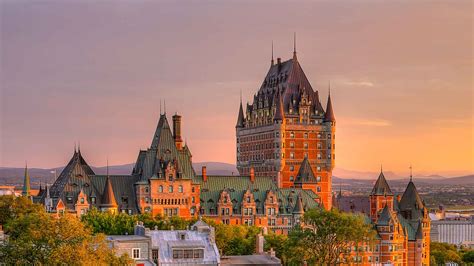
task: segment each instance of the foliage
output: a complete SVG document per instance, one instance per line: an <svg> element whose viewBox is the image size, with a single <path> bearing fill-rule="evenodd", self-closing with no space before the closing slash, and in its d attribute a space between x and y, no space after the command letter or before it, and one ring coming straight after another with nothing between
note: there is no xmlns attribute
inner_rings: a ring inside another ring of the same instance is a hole
<svg viewBox="0 0 474 266"><path fill-rule="evenodd" d="M435 242L431 242L430 245L430 254L434 259L437 265L443 264L441 265L443 265L447 262L455 262L459 264L461 263L461 258L455 245L445 243Z"/></svg>
<svg viewBox="0 0 474 266"><path fill-rule="evenodd" d="M463 253L462 257L462 261L468 264L474 264L474 250L470 250L468 251L464 253Z"/></svg>
<svg viewBox="0 0 474 266"><path fill-rule="evenodd" d="M265 237L265 244L264 248L267 252L268 251L272 248L275 252L276 256L280 258L285 261L288 259L284 256L286 256L287 252L287 248L285 245L288 240L287 236L283 234L278 234L271 232L269 232Z"/></svg>
<svg viewBox="0 0 474 266"><path fill-rule="evenodd" d="M56 218L46 213L42 207L32 203L27 199L23 197L16 198L0 196L1 215L5 226L5 232L9 237L0 247L0 261L4 262L8 265L35 265L39 264L44 265L56 265L60 264L71 265L77 265L79 262L83 264L96 264L100 265L111 264L123 265L128 263L129 259L125 257L118 258L114 255L113 250L109 248L103 234L93 236L90 230L83 225L77 218L67 215ZM9 208L5 208L5 204L11 204Z"/></svg>
<svg viewBox="0 0 474 266"><path fill-rule="evenodd" d="M175 229L186 229L194 220L188 220L178 217L173 217L166 219L160 216L153 217L151 214L129 215L124 213L115 214L110 212L102 212L94 208L86 214L82 216L81 220L92 229L93 233L103 233L107 235L115 235L134 234L134 225L139 221L143 222L145 227L153 229L156 228L160 230L168 230L172 227Z"/></svg>
<svg viewBox="0 0 474 266"><path fill-rule="evenodd" d="M260 228L253 226L235 225L217 224L207 221L210 225L215 227L216 239L216 244L222 255L249 255L255 252L256 241L256 237L260 232Z"/></svg>
<svg viewBox="0 0 474 266"><path fill-rule="evenodd" d="M300 264L306 261L309 265L335 264L340 257L348 259L351 255L347 252L352 247L357 246L363 243L370 246L374 243L375 237L375 232L370 224L365 222L363 216L341 213L336 210L327 211L320 209L314 209L305 213L304 218L304 227L297 226L290 232L286 246L286 253L282 258L286 264Z"/></svg>

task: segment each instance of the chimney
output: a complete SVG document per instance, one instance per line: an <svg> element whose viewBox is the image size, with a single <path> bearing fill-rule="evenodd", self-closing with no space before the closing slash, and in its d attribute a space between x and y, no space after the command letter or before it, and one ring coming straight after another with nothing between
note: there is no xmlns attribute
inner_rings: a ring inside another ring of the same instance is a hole
<svg viewBox="0 0 474 266"><path fill-rule="evenodd" d="M281 171L278 171L277 176L277 181L276 179L277 186L278 188L282 188L281 179Z"/></svg>
<svg viewBox="0 0 474 266"><path fill-rule="evenodd" d="M183 145L183 143L181 135L181 116L176 113L172 118L173 120L173 135L175 143L176 146L178 150L181 150Z"/></svg>
<svg viewBox="0 0 474 266"><path fill-rule="evenodd" d="M252 166L250 169L250 180L253 184L255 181L255 176L254 169Z"/></svg>
<svg viewBox="0 0 474 266"><path fill-rule="evenodd" d="M145 228L143 224L143 222L139 221L138 220L134 228L134 235L145 236Z"/></svg>
<svg viewBox="0 0 474 266"><path fill-rule="evenodd" d="M202 174L203 182L207 182L207 170L206 166L202 166Z"/></svg>

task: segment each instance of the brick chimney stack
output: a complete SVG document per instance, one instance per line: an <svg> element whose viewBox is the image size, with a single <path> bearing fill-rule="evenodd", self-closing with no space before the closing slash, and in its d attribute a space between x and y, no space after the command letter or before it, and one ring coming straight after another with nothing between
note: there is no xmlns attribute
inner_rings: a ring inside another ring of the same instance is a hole
<svg viewBox="0 0 474 266"><path fill-rule="evenodd" d="M176 113L172 118L173 120L173 135L175 143L176 146L178 150L181 150L183 146L183 143L181 135L181 116Z"/></svg>
<svg viewBox="0 0 474 266"><path fill-rule="evenodd" d="M203 182L207 182L207 170L206 166L202 166L202 174Z"/></svg>
<svg viewBox="0 0 474 266"><path fill-rule="evenodd" d="M250 180L253 184L255 181L255 176L254 169L252 166L250 169Z"/></svg>

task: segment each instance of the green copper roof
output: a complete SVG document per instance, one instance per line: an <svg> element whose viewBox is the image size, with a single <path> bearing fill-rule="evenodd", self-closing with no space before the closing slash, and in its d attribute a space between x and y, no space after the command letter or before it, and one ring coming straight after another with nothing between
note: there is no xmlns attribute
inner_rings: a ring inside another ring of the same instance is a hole
<svg viewBox="0 0 474 266"><path fill-rule="evenodd" d="M298 189L278 189L274 183L271 177L255 177L255 181L252 183L249 176L208 176L206 182L203 183L202 176L196 176L194 182L201 185L201 209L204 210L204 214L208 215L212 213L216 215L217 207L217 203L220 197L221 192L225 190L229 193L233 205L234 213L241 214L241 205L245 192L248 190L253 194L257 209L258 214L264 214L264 204L268 191L273 191L277 198L280 208L279 212L282 214L292 214L297 201L296 199L298 194L301 194L303 206L305 210L318 207L316 200L318 197L313 191Z"/></svg>

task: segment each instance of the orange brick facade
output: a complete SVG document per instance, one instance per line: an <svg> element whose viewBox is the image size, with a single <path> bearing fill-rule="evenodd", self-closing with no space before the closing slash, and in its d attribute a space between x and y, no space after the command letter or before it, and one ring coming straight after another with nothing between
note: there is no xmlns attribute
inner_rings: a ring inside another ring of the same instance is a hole
<svg viewBox="0 0 474 266"><path fill-rule="evenodd" d="M313 90L298 61L295 52L293 58L285 62L278 59L276 64L272 64L268 73L261 87L255 96L252 104L248 104L245 113L241 104L236 129L237 167L241 175L247 175L253 167L257 176L268 176L273 178L280 188L288 188L295 187L295 182L300 165L304 158L308 159L316 178L317 182L300 186L305 189L310 189L320 196L320 201L326 209L331 209L332 203L332 171L335 165L335 132L336 122L334 117L330 96L328 100L326 110L321 107L318 91Z"/></svg>

